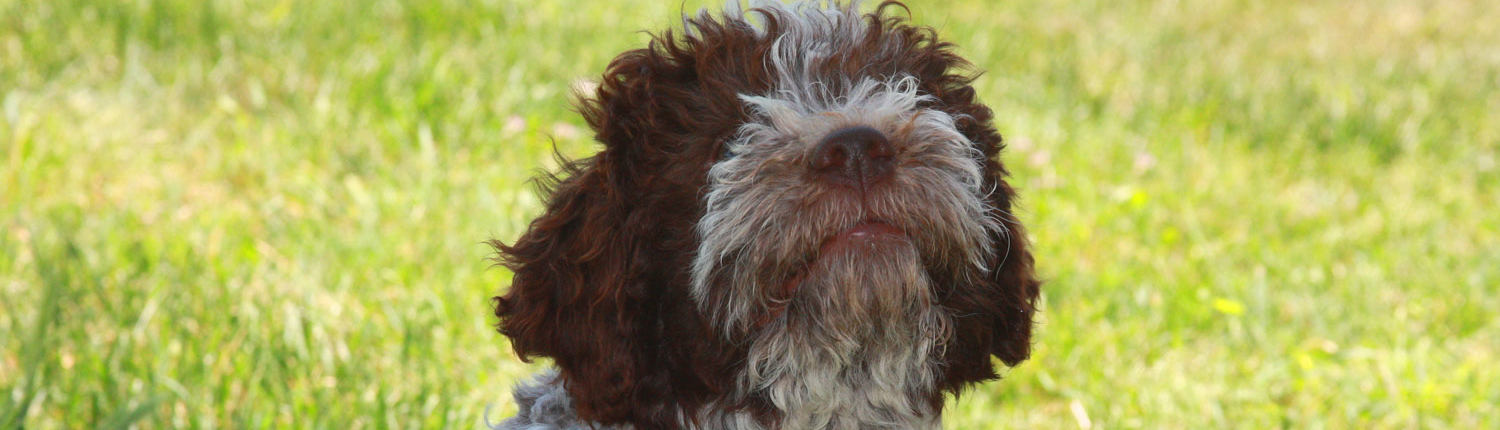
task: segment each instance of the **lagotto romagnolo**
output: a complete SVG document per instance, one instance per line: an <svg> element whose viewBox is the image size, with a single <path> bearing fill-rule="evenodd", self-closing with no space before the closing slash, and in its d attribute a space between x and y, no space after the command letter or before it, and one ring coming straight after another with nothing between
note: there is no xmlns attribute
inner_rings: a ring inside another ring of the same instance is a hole
<svg viewBox="0 0 1500 430"><path fill-rule="evenodd" d="M647 47L622 53L609 65L592 94L583 94L577 107L603 147L600 153L571 162L544 183L546 209L513 244L495 242L500 262L515 273L508 290L494 301L500 329L522 358L552 358L555 367L515 388L519 414L497 425L501 429L590 428L816 429L939 428L945 396L998 376L992 357L1012 366L1028 358L1039 286L1023 228L1011 211L1015 196L999 158L1001 137L992 124L993 112L977 100L971 83L977 72L931 29L910 23L903 5L887 2L862 12L858 4L757 2L685 18L682 30L657 33Z"/></svg>

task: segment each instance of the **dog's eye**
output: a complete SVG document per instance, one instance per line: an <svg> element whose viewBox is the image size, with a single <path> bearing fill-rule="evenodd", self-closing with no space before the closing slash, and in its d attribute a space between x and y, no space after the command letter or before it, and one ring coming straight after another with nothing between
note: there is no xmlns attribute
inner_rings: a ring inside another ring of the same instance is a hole
<svg viewBox="0 0 1500 430"><path fill-rule="evenodd" d="M720 147L720 151L717 158L717 161L726 161L732 158L737 154L730 148L728 144L722 144Z"/></svg>

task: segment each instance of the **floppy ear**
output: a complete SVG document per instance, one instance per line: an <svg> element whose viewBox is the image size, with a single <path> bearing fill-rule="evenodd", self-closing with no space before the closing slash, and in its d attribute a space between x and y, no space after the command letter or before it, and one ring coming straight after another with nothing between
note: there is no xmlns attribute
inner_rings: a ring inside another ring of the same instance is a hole
<svg viewBox="0 0 1500 430"><path fill-rule="evenodd" d="M1035 276L1033 266L1034 260L1028 248L1029 243L1023 226L1012 215L1010 200L1014 194L1012 189L1004 183L999 183L994 195L995 215L1005 227L1005 233L994 239L997 246L996 258L1000 261L993 263L990 275L994 287L991 293L998 301L992 310L994 330L990 353L1008 365L1015 366L1030 356L1033 322L1040 283Z"/></svg>
<svg viewBox="0 0 1500 430"><path fill-rule="evenodd" d="M500 262L514 273L509 291L495 300L499 331L509 337L516 352L525 360L540 356L553 358L580 418L603 423L634 421L653 392L644 382L653 370L646 365L658 354L650 333L659 318L648 296L654 292L647 282L651 261L645 234L655 222L652 212L641 200L645 185L658 173L638 160L663 139L651 135L661 109L659 97L668 96L667 78L659 75L665 60L649 49L626 52L612 62L593 97L582 99L577 107L605 149L595 156L567 163L560 174L544 179L542 193L549 196L544 211L512 245L495 242Z"/></svg>
<svg viewBox="0 0 1500 430"><path fill-rule="evenodd" d="M606 154L570 163L564 170L568 177L543 188L550 196L545 213L533 221L527 231L511 245L494 242L502 264L514 272L509 291L494 300L499 331L510 338L514 349L525 360L542 355L553 358L581 416L603 422L623 420L638 378L637 329L642 325L640 304L645 289L635 282L627 253L636 246L633 239L620 230L627 214L619 196L607 182L614 167Z"/></svg>
<svg viewBox="0 0 1500 430"><path fill-rule="evenodd" d="M955 316L952 346L946 350L946 379L951 389L957 390L968 384L998 377L990 357L998 358L1007 365L1015 366L1029 357L1032 344L1033 323L1040 283L1034 275L1033 262L1024 229L1012 215L1010 201L1014 192L997 178L1002 174L997 165L992 165L994 191L991 195L992 216L1000 220L1006 229L992 237L995 249L987 264L990 269L979 282L959 284L961 289L950 295L944 304Z"/></svg>
<svg viewBox="0 0 1500 430"><path fill-rule="evenodd" d="M971 140L979 145L985 157L985 189L992 190L988 195L992 218L1000 221L1005 228L991 237L995 249L987 266L991 268L982 291L972 299L977 313L989 319L989 330L979 342L988 347L987 352L1008 365L1015 366L1029 357L1032 344L1033 321L1041 282L1036 278L1033 266L1034 262L1025 229L1014 215L1013 204L1017 194L1005 180L1009 173L1000 161L1000 151L1003 147L1001 137L990 124L991 112L983 105L973 104L973 122L966 123Z"/></svg>
<svg viewBox="0 0 1500 430"><path fill-rule="evenodd" d="M991 361L992 355L1011 367L1029 358L1032 344L1033 322L1041 282L1036 278L1033 267L1034 261L1024 227L1013 214L1014 191L1004 180L1009 175L999 160L1001 137L990 124L992 114L989 109L973 101L973 90L965 85L962 90L950 92L952 106L963 107L961 113L967 116L959 122L961 132L979 147L984 156L984 189L992 190L988 195L992 218L1000 221L1004 228L991 237L995 249L986 265L990 269L981 281L967 286L964 291L952 295L946 305L960 318L955 318L954 344L959 347L949 349L947 377L955 386L996 377Z"/></svg>

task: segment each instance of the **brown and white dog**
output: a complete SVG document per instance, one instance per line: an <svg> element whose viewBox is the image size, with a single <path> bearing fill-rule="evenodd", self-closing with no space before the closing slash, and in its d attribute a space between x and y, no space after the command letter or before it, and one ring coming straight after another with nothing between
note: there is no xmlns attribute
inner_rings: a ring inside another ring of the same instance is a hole
<svg viewBox="0 0 1500 430"><path fill-rule="evenodd" d="M520 414L498 428L682 428L783 429L937 428L945 395L997 376L992 356L1011 366L1028 358L1038 285L1022 227L1010 212L1014 195L998 157L1002 140L970 84L976 72L929 28L912 25L898 14L905 7L889 1L864 14L853 4L820 3L765 3L687 18L681 34L659 33L646 48L623 53L610 64L596 91L577 106L604 149L592 157L571 162L546 185L546 209L513 244L495 242L501 263L515 273L510 289L495 301L499 327L522 358L550 357L556 368L516 388Z"/></svg>

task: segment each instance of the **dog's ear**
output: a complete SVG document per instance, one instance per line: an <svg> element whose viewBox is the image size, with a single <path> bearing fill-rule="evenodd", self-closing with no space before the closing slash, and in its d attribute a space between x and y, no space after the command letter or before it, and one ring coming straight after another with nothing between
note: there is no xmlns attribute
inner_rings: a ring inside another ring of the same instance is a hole
<svg viewBox="0 0 1500 430"><path fill-rule="evenodd" d="M616 166L603 154L574 162L565 169L566 178L543 187L550 196L544 214L533 221L526 232L510 246L494 241L502 264L514 272L509 291L494 300L499 331L510 338L514 349L524 361L539 356L552 357L571 393L579 415L602 423L626 419L639 375L637 337L644 287L634 282L637 278L630 254L637 243L623 231L628 211L609 180Z"/></svg>
<svg viewBox="0 0 1500 430"><path fill-rule="evenodd" d="M980 148L984 157L985 185L991 210L990 217L1000 221L1004 228L994 233L991 239L995 247L986 265L989 269L982 282L966 285L967 289L952 295L946 306L964 317L955 319L954 343L958 347L948 349L949 365L947 375L949 381L958 385L997 377L989 357L995 357L1011 367L1029 358L1032 346L1033 320L1036 313L1041 283L1034 273L1034 263L1025 229L1014 215L1013 204L1016 194L1005 180L1008 174L1000 159L1001 137L990 124L992 113L988 108L973 102L972 90L965 86L962 91L948 93L955 101L953 105L966 108L961 113L967 117L960 121L960 130Z"/></svg>
<svg viewBox="0 0 1500 430"><path fill-rule="evenodd" d="M652 288L645 280L651 262L647 240L643 239L654 222L641 195L657 172L639 160L660 142L648 133L659 107L652 97L661 95L662 78L656 75L658 57L646 49L624 53L612 63L593 96L582 98L577 107L605 148L592 157L566 163L561 173L542 180L542 192L547 198L545 210L512 245L494 242L502 264L514 273L509 291L494 300L499 331L509 337L516 352L523 358L552 357L581 418L605 423L635 420L645 390L643 384L654 343L643 340L656 322L648 299Z"/></svg>
<svg viewBox="0 0 1500 430"><path fill-rule="evenodd" d="M1006 227L991 238L996 247L985 265L990 268L980 282L959 283L959 288L947 297L944 304L955 315L951 347L945 351L946 366L945 377L950 389L957 390L969 384L998 377L991 356L1013 367L1027 359L1031 353L1033 326L1040 283L1036 278L1024 228L1012 215L1010 201L1013 191L1004 182L992 182L995 191L991 193L992 215ZM1001 172L990 178L997 181Z"/></svg>
<svg viewBox="0 0 1500 430"><path fill-rule="evenodd" d="M1009 186L1001 183L995 193L1004 197L995 196L996 202L993 216L1000 219L1005 228L1004 233L993 239L997 245L997 259L990 274L994 289L991 293L998 301L992 311L994 330L990 353L1008 365L1015 366L1029 357L1032 344L1033 321L1041 282L1036 278L1033 267L1034 260L1028 248L1029 243L1024 228L1014 217L1009 200L1014 193Z"/></svg>
<svg viewBox="0 0 1500 430"><path fill-rule="evenodd" d="M979 342L988 345L988 353L1010 366L1019 364L1031 355L1033 324L1041 283L1036 277L1026 231L1014 214L1013 205L1017 194L1005 180L1009 173L1000 161L1000 152L1003 147L1001 137L990 124L991 113L988 108L978 104L972 104L972 122L967 122L967 134L980 148L985 157L985 188L989 190L990 217L1000 221L1004 228L993 235L992 239L995 249L987 265L990 269L984 291L976 296L977 313L991 319L988 337Z"/></svg>

